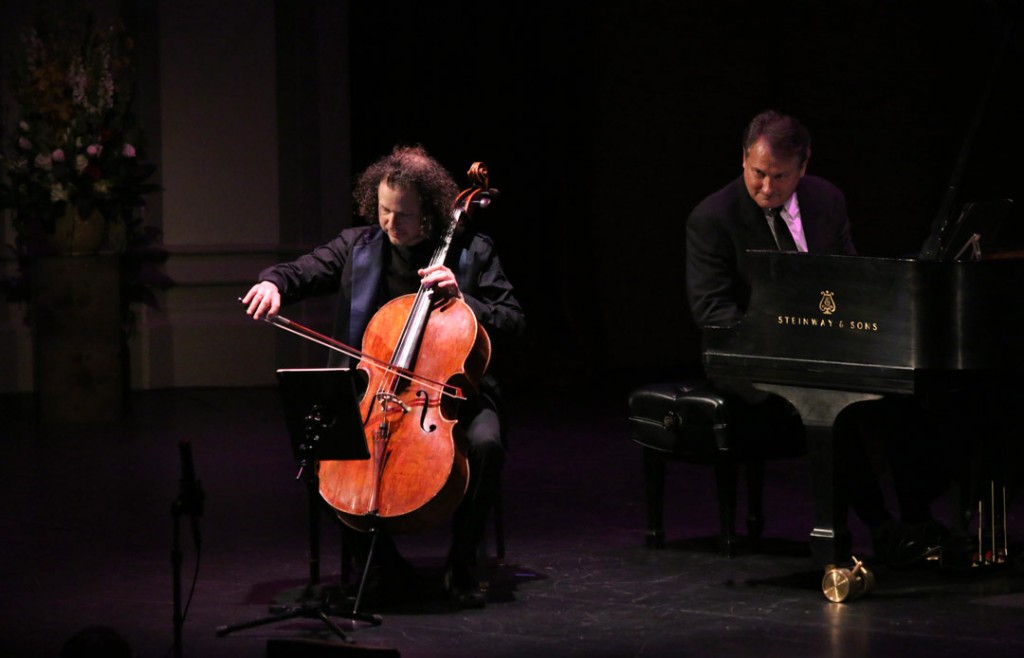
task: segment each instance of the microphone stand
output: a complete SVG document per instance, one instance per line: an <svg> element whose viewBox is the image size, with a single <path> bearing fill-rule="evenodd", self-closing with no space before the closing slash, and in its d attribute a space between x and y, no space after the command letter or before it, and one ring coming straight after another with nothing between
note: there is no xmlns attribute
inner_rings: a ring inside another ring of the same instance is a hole
<svg viewBox="0 0 1024 658"><path fill-rule="evenodd" d="M184 621L181 591L181 569L182 559L180 523L182 515L188 515L191 520L192 534L198 556L201 544L199 525L199 519L202 515L204 495L201 484L196 478L192 459L191 446L187 440L179 443L181 457L182 473L178 497L171 504L172 526L172 548L171 553L173 597L173 655L177 658L182 657L182 633Z"/></svg>

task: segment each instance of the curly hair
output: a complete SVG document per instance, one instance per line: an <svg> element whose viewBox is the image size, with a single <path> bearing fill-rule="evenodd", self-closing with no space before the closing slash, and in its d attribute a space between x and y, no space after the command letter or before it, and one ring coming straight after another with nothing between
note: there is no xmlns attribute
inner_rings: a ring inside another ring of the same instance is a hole
<svg viewBox="0 0 1024 658"><path fill-rule="evenodd" d="M448 171L421 146L395 146L391 153L371 164L357 179L354 192L354 198L358 214L370 223L376 222L378 218L378 189L382 181L386 181L390 187L415 189L421 199L425 228L431 239L436 239L451 220L451 211L459 189Z"/></svg>
<svg viewBox="0 0 1024 658"><path fill-rule="evenodd" d="M766 110L753 118L746 129L743 141L743 154L747 153L752 145L761 138L765 138L772 152L782 157L791 157L798 156L802 166L810 157L811 139L809 132L797 119L774 110Z"/></svg>

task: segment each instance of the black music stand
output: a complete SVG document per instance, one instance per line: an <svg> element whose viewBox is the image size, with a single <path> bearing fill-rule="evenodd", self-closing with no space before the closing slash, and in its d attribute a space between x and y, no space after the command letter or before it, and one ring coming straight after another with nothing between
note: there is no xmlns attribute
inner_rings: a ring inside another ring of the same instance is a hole
<svg viewBox="0 0 1024 658"><path fill-rule="evenodd" d="M349 460L369 458L359 408L356 399L351 370L338 368L316 369L281 369L277 371L287 425L300 475L307 485L310 535L310 582L288 604L271 605L272 615L232 625L217 627L216 636L223 636L235 631L299 617L320 619L345 642L353 641L330 617L337 616L374 625L382 624L381 616L358 613L358 599L355 607L348 611L338 606L346 599L338 586L324 587L319 582L319 557L320 539L319 526L321 497L319 493L318 464L319 460Z"/></svg>

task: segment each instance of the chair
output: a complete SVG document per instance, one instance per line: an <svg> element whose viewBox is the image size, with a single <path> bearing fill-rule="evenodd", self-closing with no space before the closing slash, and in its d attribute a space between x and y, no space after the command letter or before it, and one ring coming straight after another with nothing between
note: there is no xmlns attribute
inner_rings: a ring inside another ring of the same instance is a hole
<svg viewBox="0 0 1024 658"><path fill-rule="evenodd" d="M656 549L664 544L663 516L666 462L675 461L713 465L715 469L720 524L719 551L722 555L734 556L737 543L735 525L739 465L745 465L748 500L747 532L751 540L760 538L764 524L762 502L765 460L799 457L807 453L804 430L800 417L790 404L779 396L769 395L767 400L753 404L712 386L702 378L683 381L648 384L633 390L628 398L630 437L643 447L647 516L646 545Z"/></svg>

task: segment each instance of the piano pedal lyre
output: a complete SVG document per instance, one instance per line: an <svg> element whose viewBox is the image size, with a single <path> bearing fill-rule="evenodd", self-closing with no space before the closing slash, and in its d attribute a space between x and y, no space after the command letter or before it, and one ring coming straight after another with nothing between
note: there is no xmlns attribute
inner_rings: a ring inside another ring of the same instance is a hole
<svg viewBox="0 0 1024 658"><path fill-rule="evenodd" d="M1006 514L1006 489L1005 485L998 488L994 479L990 483L987 514L984 497L978 500L977 523L977 541L972 566L979 567L1005 564L1009 558L1008 538Z"/></svg>

